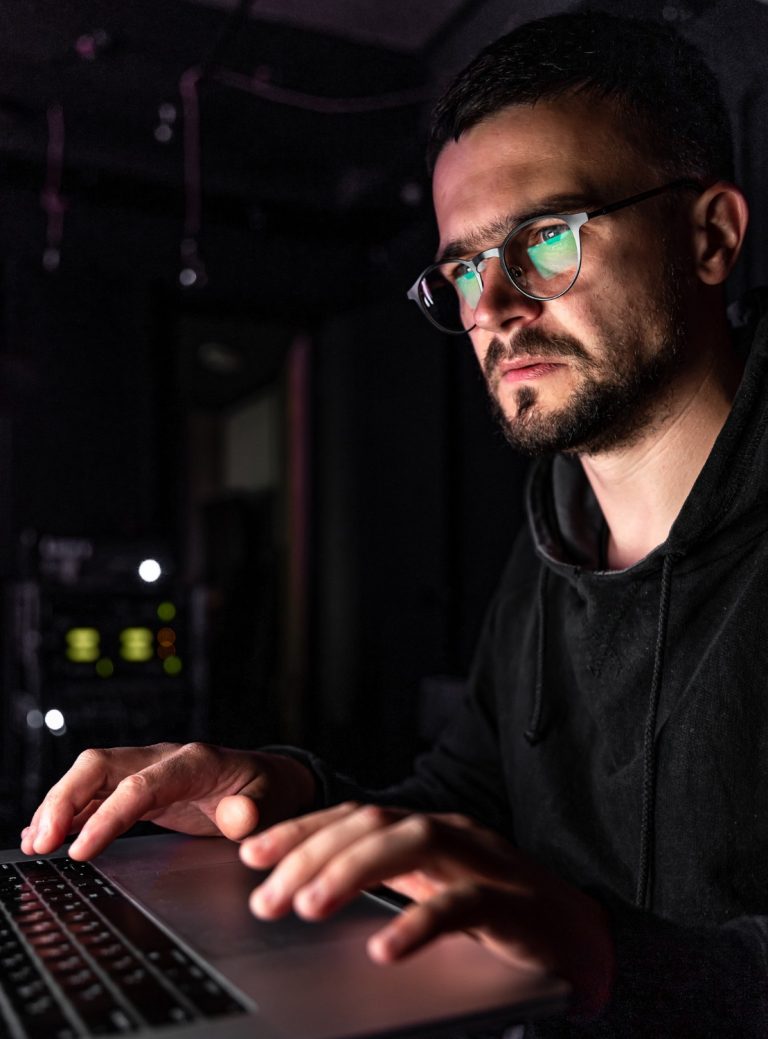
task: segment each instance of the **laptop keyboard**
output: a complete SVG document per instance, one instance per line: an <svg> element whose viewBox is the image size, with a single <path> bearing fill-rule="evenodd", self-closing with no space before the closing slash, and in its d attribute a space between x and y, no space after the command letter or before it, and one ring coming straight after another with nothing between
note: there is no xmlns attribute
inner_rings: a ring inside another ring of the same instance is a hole
<svg viewBox="0 0 768 1039"><path fill-rule="evenodd" d="M117 889L93 865L65 859L0 864L0 1039L76 1039L83 1036L119 1035L247 1012L247 1008L214 977L203 963L194 958Z"/></svg>

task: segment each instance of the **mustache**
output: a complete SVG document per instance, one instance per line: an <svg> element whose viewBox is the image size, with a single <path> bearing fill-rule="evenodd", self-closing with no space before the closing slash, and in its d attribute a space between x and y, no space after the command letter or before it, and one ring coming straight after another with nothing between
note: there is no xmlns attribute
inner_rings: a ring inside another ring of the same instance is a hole
<svg viewBox="0 0 768 1039"><path fill-rule="evenodd" d="M512 341L505 343L497 336L492 339L483 362L483 370L486 378L490 383L499 364L509 362L525 356L550 357L572 357L581 361L583 365L591 367L594 363L580 342L574 337L567 335L548 336L534 328L525 328L516 333Z"/></svg>

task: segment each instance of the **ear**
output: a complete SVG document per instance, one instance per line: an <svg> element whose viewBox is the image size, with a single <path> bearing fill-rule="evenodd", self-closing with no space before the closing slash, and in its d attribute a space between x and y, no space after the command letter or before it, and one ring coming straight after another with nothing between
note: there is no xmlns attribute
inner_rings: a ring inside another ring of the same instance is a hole
<svg viewBox="0 0 768 1039"><path fill-rule="evenodd" d="M724 282L733 268L742 246L748 222L748 205L742 192L734 185L724 181L718 181L699 196L692 210L694 263L697 275L702 282L709 285L718 285Z"/></svg>

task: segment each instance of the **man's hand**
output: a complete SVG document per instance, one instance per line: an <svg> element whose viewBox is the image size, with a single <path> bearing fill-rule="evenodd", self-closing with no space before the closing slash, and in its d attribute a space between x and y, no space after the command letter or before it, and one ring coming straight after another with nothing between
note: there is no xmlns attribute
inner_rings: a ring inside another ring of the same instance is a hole
<svg viewBox="0 0 768 1039"><path fill-rule="evenodd" d="M345 804L280 824L242 843L240 857L247 865L260 869L275 867L267 880L254 890L250 902L252 911L264 920L279 917L293 909L309 921L325 918L367 888L384 882L416 903L369 939L369 956L385 964L403 958L443 934L454 931L469 931L497 956L518 969L544 969L567 979L574 986L576 1012L594 1015L607 1003L613 974L613 945L606 913L595 900L555 876L492 832L462 816L414 814L400 809Z"/></svg>
<svg viewBox="0 0 768 1039"><path fill-rule="evenodd" d="M310 771L294 759L277 754L241 751L193 743L184 745L159 744L143 748L121 748L84 751L58 783L53 786L22 833L21 849L27 854L46 854L56 849L72 833L79 833L68 853L75 859L90 859L139 820L151 820L163 826L189 834L225 836L238 841L254 831L311 808L315 798L315 781Z"/></svg>

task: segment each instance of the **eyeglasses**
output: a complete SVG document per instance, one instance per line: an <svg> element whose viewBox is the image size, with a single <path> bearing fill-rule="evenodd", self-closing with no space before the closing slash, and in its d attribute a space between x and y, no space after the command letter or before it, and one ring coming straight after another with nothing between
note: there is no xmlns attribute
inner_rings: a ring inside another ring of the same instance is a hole
<svg viewBox="0 0 768 1039"><path fill-rule="evenodd" d="M474 313L483 292L482 275L488 260L496 257L512 285L526 297L540 301L549 301L559 298L571 289L577 279L581 265L580 228L588 221L649 199L669 190L685 188L701 190L701 185L690 179L680 179L591 211L572 214L543 215L529 219L513 227L500 246L485 250L470 258L447 258L427 268L408 291L407 298L416 302L427 319L439 329L450 334L462 334L475 328Z"/></svg>

